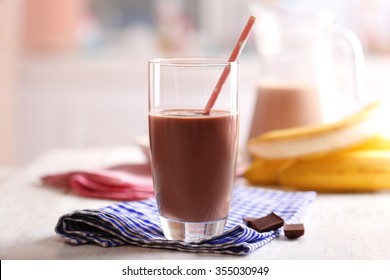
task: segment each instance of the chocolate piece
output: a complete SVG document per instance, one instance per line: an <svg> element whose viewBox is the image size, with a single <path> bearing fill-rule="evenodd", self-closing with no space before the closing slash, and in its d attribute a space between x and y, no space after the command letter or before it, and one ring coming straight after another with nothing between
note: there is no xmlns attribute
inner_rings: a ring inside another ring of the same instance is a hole
<svg viewBox="0 0 390 280"><path fill-rule="evenodd" d="M251 220L248 226L255 230L259 232L265 232L273 230L276 230L283 226L284 222L284 220L280 217L274 213L272 212L266 216L253 220Z"/></svg>
<svg viewBox="0 0 390 280"><path fill-rule="evenodd" d="M251 227L251 222L259 218L253 217L246 217L244 218L243 219L244 223L249 227Z"/></svg>
<svg viewBox="0 0 390 280"><path fill-rule="evenodd" d="M303 235L304 235L304 225L302 224L286 224L284 227L284 233L286 237L290 239L294 239L298 238Z"/></svg>

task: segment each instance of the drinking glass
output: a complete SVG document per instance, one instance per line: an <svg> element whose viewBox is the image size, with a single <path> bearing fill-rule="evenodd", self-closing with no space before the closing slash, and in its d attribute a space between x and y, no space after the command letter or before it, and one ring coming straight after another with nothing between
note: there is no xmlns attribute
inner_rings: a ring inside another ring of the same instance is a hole
<svg viewBox="0 0 390 280"><path fill-rule="evenodd" d="M149 136L153 179L155 192L162 228L167 239L191 242L214 236L223 232L228 214L235 177L238 139L238 62L226 62L227 60L219 58L160 58L149 61ZM204 109L216 85L219 78L226 67L230 68L230 73L210 114L204 114Z"/></svg>

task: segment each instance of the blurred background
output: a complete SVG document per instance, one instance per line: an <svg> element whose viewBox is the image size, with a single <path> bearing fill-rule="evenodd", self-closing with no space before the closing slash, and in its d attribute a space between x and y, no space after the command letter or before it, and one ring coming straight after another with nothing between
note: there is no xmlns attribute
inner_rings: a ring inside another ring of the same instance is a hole
<svg viewBox="0 0 390 280"><path fill-rule="evenodd" d="M147 134L147 60L161 56L198 55L228 57L251 11L251 4L258 1L266 5L280 4L292 9L329 10L336 14L339 23L355 32L362 43L366 59L367 93L374 96L386 96L390 92L390 0L286 0L282 1L240 0L200 0L196 1L176 0L68 0L64 1L42 0L0 0L0 166L18 166L27 163L48 150L67 147L80 148L132 145L138 136ZM258 56L254 40L251 36L241 56L241 109L241 131L240 146L245 144L252 116L256 81L259 74Z"/></svg>

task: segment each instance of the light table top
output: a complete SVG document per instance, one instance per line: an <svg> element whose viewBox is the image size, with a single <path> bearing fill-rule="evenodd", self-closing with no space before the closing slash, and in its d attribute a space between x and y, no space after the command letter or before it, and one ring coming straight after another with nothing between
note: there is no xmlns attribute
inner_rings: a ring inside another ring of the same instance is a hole
<svg viewBox="0 0 390 280"><path fill-rule="evenodd" d="M307 208L301 221L305 224L305 235L297 240L289 240L282 235L248 256L236 256L213 254L197 254L166 250L144 248L133 246L125 246L113 248L104 248L94 245L73 246L66 243L53 231L60 216L78 209L97 208L118 202L117 201L87 198L76 196L65 190L39 185L39 176L50 173L75 169L108 166L119 163L140 162L144 160L143 154L136 146L99 149L77 150L55 150L42 156L27 166L18 170L6 179L0 182L0 229L0 259L114 259L192 259L196 260L211 259L268 259L390 259L390 192L359 194L320 194L314 203Z"/></svg>

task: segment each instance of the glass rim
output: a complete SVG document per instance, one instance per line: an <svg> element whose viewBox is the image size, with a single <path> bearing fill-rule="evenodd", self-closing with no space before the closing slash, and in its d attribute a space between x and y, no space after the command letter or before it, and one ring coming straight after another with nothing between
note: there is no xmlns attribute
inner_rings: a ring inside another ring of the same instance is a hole
<svg viewBox="0 0 390 280"><path fill-rule="evenodd" d="M199 67L220 66L237 65L239 61L237 60L230 63L227 58L219 57L197 57L164 57L152 59L147 62L150 64L156 64L162 66L185 67Z"/></svg>

